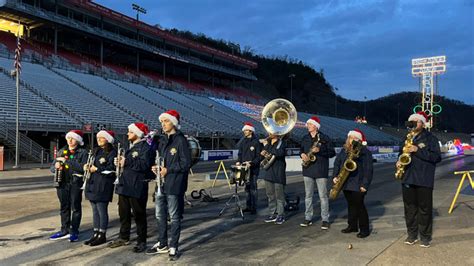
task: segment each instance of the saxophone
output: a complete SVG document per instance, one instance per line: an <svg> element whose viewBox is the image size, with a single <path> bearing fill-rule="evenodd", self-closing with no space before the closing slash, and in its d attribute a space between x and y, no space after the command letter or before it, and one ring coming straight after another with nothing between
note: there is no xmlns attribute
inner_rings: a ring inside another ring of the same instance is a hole
<svg viewBox="0 0 474 266"><path fill-rule="evenodd" d="M336 199L348 177L350 173L356 170L357 168L357 164L355 161L359 156L362 145L360 142L356 141L352 141L352 147L349 151L345 150L348 154L348 156L344 163L342 168L338 174L337 177L338 181L334 184L329 194L329 198L333 200Z"/></svg>
<svg viewBox="0 0 474 266"><path fill-rule="evenodd" d="M395 173L395 179L400 180L402 180L405 172L405 167L411 163L411 155L409 151L408 152L409 147L413 145L413 140L415 136L415 132L414 131L410 131L407 135L402 152L403 153L399 156L398 161L401 165L402 166L398 167Z"/></svg>
<svg viewBox="0 0 474 266"><path fill-rule="evenodd" d="M307 161L303 161L302 164L303 167L307 167L311 164L315 162L317 160L316 153L313 152L313 149L321 146L319 133L318 133L312 143L310 150L307 155L309 158L309 160Z"/></svg>

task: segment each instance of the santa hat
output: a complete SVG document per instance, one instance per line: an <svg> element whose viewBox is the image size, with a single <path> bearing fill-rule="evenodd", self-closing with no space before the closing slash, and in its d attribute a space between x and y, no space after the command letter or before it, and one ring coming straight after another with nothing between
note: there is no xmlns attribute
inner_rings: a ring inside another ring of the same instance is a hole
<svg viewBox="0 0 474 266"><path fill-rule="evenodd" d="M361 141L363 145L367 145L367 141L365 136L363 132L362 131L358 129L354 129L354 130L349 131L348 136L351 136Z"/></svg>
<svg viewBox="0 0 474 266"><path fill-rule="evenodd" d="M141 138L149 133L149 129L147 125L143 123L137 122L135 123L133 123L128 126L128 130L134 133L135 134L140 138Z"/></svg>
<svg viewBox="0 0 474 266"><path fill-rule="evenodd" d="M65 137L66 139L71 138L77 140L81 146L84 145L83 138L83 132L80 130L70 130L66 135Z"/></svg>
<svg viewBox="0 0 474 266"><path fill-rule="evenodd" d="M419 112L413 114L409 116L408 122L409 121L421 121L425 124L427 124L429 119L428 115L423 111L419 111Z"/></svg>
<svg viewBox="0 0 474 266"><path fill-rule="evenodd" d="M255 128L254 125L250 122L245 122L243 127L242 130L242 131L249 130L253 132L255 132Z"/></svg>
<svg viewBox="0 0 474 266"><path fill-rule="evenodd" d="M114 142L115 133L112 131L100 130L96 135L97 138L102 137L106 139L108 143L113 144Z"/></svg>
<svg viewBox="0 0 474 266"><path fill-rule="evenodd" d="M180 118L180 114L175 110L168 110L160 115L159 117L160 123L163 119L167 119L172 122L173 125L178 129L180 129L180 124L179 126Z"/></svg>
<svg viewBox="0 0 474 266"><path fill-rule="evenodd" d="M320 119L316 116L312 116L311 118L306 121L306 125L308 124L312 124L316 126L318 129L319 131L320 125Z"/></svg>

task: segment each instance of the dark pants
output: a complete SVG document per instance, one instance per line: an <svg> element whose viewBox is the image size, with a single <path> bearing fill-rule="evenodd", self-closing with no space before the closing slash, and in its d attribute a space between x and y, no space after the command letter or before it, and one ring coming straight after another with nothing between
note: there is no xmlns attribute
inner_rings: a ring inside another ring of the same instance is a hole
<svg viewBox="0 0 474 266"><path fill-rule="evenodd" d="M369 232L369 219L366 207L365 208L364 199L367 192L360 192L344 190L344 194L348 204L348 224L351 229L360 230L360 232L367 233Z"/></svg>
<svg viewBox="0 0 474 266"><path fill-rule="evenodd" d="M405 217L408 235L411 239L417 239L419 234L422 241L432 241L432 231L433 217L432 218L433 189L432 188L410 185L408 188L406 185L402 185L403 200L404 202Z"/></svg>
<svg viewBox="0 0 474 266"><path fill-rule="evenodd" d="M245 186L245 190L247 193L247 199L246 204L247 202L247 208L252 210L256 210L257 208L257 196L258 194L257 189L258 191L257 184L257 176L252 174L249 179Z"/></svg>
<svg viewBox="0 0 474 266"><path fill-rule="evenodd" d="M82 190L80 189L82 185L80 182L75 182L71 183L66 183L61 185L57 190L57 195L60 202L61 229L61 231L66 234L71 233L78 234L82 215L82 209L81 205L82 197ZM72 212L72 218L70 217Z"/></svg>
<svg viewBox="0 0 474 266"><path fill-rule="evenodd" d="M90 201L92 209L93 215L93 226L95 231L106 232L108 225L109 220L108 211L108 206L109 202L100 202Z"/></svg>
<svg viewBox="0 0 474 266"><path fill-rule="evenodd" d="M167 227L168 215L171 221L170 226L170 230L171 238L169 243L169 247L177 249L180 236L181 228L181 222L184 209L184 195L167 195L164 193L156 197L155 208L156 206L156 216L158 227L158 240L162 246L168 244L168 232Z"/></svg>
<svg viewBox="0 0 474 266"><path fill-rule="evenodd" d="M146 243L147 232L147 228L146 209L147 198L141 199L120 195L118 203L119 207L119 214L121 226L120 229L120 238L127 241L130 239L131 221L131 212L133 209L133 214L135 218L136 227L138 236L137 241L139 243Z"/></svg>

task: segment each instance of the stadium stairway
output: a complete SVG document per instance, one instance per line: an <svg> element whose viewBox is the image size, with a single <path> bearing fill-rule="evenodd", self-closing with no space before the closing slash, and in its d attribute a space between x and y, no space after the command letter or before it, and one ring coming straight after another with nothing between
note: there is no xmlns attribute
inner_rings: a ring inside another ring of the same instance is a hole
<svg viewBox="0 0 474 266"><path fill-rule="evenodd" d="M20 149L19 151L21 156L31 161L36 162L44 162L50 157L46 153L44 148L39 144L20 132L19 135L19 145ZM11 127L6 123L0 120L0 141L4 143L8 147L13 150L15 149L16 145L16 129Z"/></svg>

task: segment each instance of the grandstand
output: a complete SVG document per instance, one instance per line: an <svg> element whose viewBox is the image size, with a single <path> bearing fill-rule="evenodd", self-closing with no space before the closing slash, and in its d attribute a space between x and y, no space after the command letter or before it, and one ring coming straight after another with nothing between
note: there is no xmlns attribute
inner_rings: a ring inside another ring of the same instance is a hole
<svg viewBox="0 0 474 266"><path fill-rule="evenodd" d="M258 66L252 61L193 42L179 38L164 30L147 25L89 1L19 1L7 0L0 8L0 21L20 21L29 27L29 36L23 43L21 82L21 96L20 129L24 132L48 132L51 142L69 128L81 128L85 125L105 125L124 136L127 125L135 121L143 121L155 128L159 127L158 115L168 109L177 109L182 115L182 131L199 138L204 148L208 148L210 139L216 137L234 140L240 139L242 122L253 120L258 134L265 137L264 129L260 124L260 112L268 99L264 99L251 91L255 77L250 71ZM5 132L10 132L14 126L16 106L15 97L15 80L9 75L13 65L13 54L16 44L14 35L0 31L0 120ZM357 124L353 121L326 116L320 116L323 126L321 130L335 140L339 146L343 143L349 130L359 126L366 134L370 145L386 145L398 143L399 138L365 125ZM289 137L296 143L307 133L303 123L312 115L298 112L299 122ZM0 132L0 142L12 146L11 138ZM22 136L27 141L33 141Z"/></svg>

